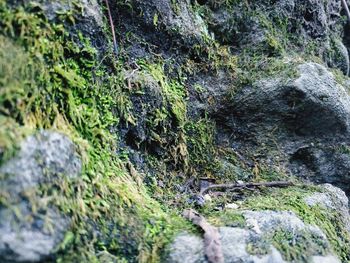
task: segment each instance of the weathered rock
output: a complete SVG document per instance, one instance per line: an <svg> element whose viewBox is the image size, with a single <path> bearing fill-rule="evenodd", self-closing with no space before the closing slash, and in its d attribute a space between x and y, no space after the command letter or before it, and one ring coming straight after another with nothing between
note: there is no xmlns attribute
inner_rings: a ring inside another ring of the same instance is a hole
<svg viewBox="0 0 350 263"><path fill-rule="evenodd" d="M330 67L340 69L343 73L345 76L349 75L349 54L347 49L340 39L335 38L337 39L333 39L330 43L330 45L327 49L325 60Z"/></svg>
<svg viewBox="0 0 350 263"><path fill-rule="evenodd" d="M339 136L349 134L350 98L345 89L337 83L332 74L324 67L318 64L312 63L307 63L298 66L298 72L299 76L294 79L279 78L279 77L260 81L253 86L245 89L235 97L231 116L241 120L252 131L271 131L276 128L281 131L280 136L295 136L304 137L311 136L314 138Z"/></svg>
<svg viewBox="0 0 350 263"><path fill-rule="evenodd" d="M232 42L238 41L238 43L249 44L246 40L251 38L258 33L257 39L263 40L267 33L270 33L267 27L268 20L272 23L287 21L285 25L289 31L298 35L299 39L298 41L322 38L327 38L331 33L335 33L341 35L341 25L342 23L340 14L341 8L341 2L333 0L325 2L321 0L309 0L305 1L301 0L279 0L272 3L269 1L256 1L248 4L243 2L238 2L233 5L217 7L214 3L211 19L211 28L219 37ZM252 42L253 45L258 42Z"/></svg>
<svg viewBox="0 0 350 263"><path fill-rule="evenodd" d="M272 244L272 239L276 232L283 232L293 236L294 243L303 242L309 242L303 248L302 255L296 255L301 257L308 262L340 262L338 258L331 253L329 242L323 232L317 227L303 223L294 213L290 212L258 211L245 211L243 213L247 226L245 229L228 227L219 227L221 238L222 249L226 263L239 262L280 262L288 262L283 259L282 254ZM203 242L201 238L185 233L183 233L176 237L170 248L170 253L167 261L172 263L181 262L187 263L188 262L207 262L204 255Z"/></svg>
<svg viewBox="0 0 350 263"><path fill-rule="evenodd" d="M70 220L59 212L58 209L49 204L47 199L34 191L39 187L44 185L47 186L61 181L66 178L76 178L81 170L81 162L76 152L73 143L64 135L54 132L44 131L29 137L22 143L18 154L3 165L0 169L0 196L6 198L6 204L0 205L0 262L38 262L51 257L57 248L69 226Z"/></svg>
<svg viewBox="0 0 350 263"><path fill-rule="evenodd" d="M203 37L208 34L206 26L201 17L192 12L189 0L178 0L174 1L168 0L149 0L151 1L134 0L133 4L136 9L142 12L142 21L150 28L159 26L160 25L164 26L167 31L174 36L180 36L184 43L191 44L201 42Z"/></svg>
<svg viewBox="0 0 350 263"><path fill-rule="evenodd" d="M272 55L280 54L283 49L288 49L288 45L293 42L294 48L299 47L303 49L312 41L316 43L313 47L313 52L323 57L329 66L338 68L348 75L349 60L348 53L344 45L341 40L343 33L343 21L341 18L341 5L340 1L303 0L278 0L276 1L253 1L248 3L241 1L227 5L212 4L212 9L207 18L209 29L213 31L220 42L251 50L257 49L261 52Z"/></svg>
<svg viewBox="0 0 350 263"><path fill-rule="evenodd" d="M345 193L340 189L330 184L325 184L321 187L325 190L322 193L318 192L306 197L304 200L310 206L314 206L318 205L322 207L330 210L339 214L340 216L339 220L341 221L350 235L350 222L349 205L349 201Z"/></svg>
<svg viewBox="0 0 350 263"><path fill-rule="evenodd" d="M346 193L350 193L349 181L350 183L350 176L349 172L350 166L350 155L347 153L342 151L335 146L328 146L324 145L316 146L309 145L309 146L300 147L292 155L290 160L291 164L291 169L294 173L317 183L330 183L343 189Z"/></svg>

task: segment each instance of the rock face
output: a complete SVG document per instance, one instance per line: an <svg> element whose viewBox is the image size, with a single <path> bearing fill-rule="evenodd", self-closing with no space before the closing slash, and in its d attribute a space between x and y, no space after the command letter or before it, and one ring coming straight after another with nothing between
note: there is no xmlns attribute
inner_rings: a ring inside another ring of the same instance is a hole
<svg viewBox="0 0 350 263"><path fill-rule="evenodd" d="M349 133L350 105L350 98L344 88L338 84L331 73L323 66L313 63L306 63L297 67L299 77L293 79L273 78L260 81L253 86L245 89L235 97L234 106L232 112L234 116L248 126L251 131L271 131L277 127L282 132L280 136L318 137L329 136L329 137L345 135Z"/></svg>
<svg viewBox="0 0 350 263"><path fill-rule="evenodd" d="M331 183L342 188L346 193L350 191L349 185L350 179L349 171L350 165L350 156L347 151L350 135L350 97L347 90L335 80L334 75L323 66L315 63L306 63L298 66L296 72L282 73L278 76L262 80L249 87L245 88L235 96L231 107L224 109L226 117L225 125L234 131L239 128L245 135L249 134L252 140L259 144L267 141L273 137L274 142L278 144L278 148L286 154L286 161L293 173L319 183Z"/></svg>
<svg viewBox="0 0 350 263"><path fill-rule="evenodd" d="M282 255L273 244L275 238L279 234L291 235L295 243L302 242L307 242L301 251L303 258L307 262L340 262L338 258L331 253L329 243L324 234L318 227L305 224L292 212L259 211L247 211L243 212L246 223L246 228L219 227L221 238L222 249L226 263L239 262L243 263L246 262L289 262L284 260ZM168 262L182 262L186 263L193 262L207 262L204 255L203 240L199 237L184 233L177 236L170 248L170 252Z"/></svg>
<svg viewBox="0 0 350 263"><path fill-rule="evenodd" d="M29 137L23 142L17 155L0 167L0 196L5 200L0 206L0 262L39 262L52 256L59 243L62 242L65 233L69 226L70 220L59 212L58 209L48 204L47 197L41 196L36 190L41 186L48 186L56 184L65 179L76 178L81 170L81 162L75 150L75 147L67 137L61 134L53 132L44 131Z"/></svg>
<svg viewBox="0 0 350 263"><path fill-rule="evenodd" d="M215 33L217 39L223 43L251 49L259 48L264 50L268 53L273 54L280 51L279 47L275 46L273 40L294 42L297 46L305 48L312 40L317 43L317 53L324 58L324 61L330 66L338 68L348 75L349 67L349 57L348 52L340 39L342 38L341 3L334 0L325 2L321 0L294 0L290 1L286 0L278 0L273 2L269 1L239 2L225 6L213 3L209 18L209 29ZM270 30L275 27L274 32ZM279 27L275 26L279 23Z"/></svg>
<svg viewBox="0 0 350 263"><path fill-rule="evenodd" d="M208 35L205 24L200 16L194 14L190 8L190 0L184 0L175 1L167 0L149 0L151 1L134 0L134 5L136 9L142 12L142 20L149 28L161 26L165 27L166 31L175 36L179 36L186 44L192 44L202 40L203 35Z"/></svg>

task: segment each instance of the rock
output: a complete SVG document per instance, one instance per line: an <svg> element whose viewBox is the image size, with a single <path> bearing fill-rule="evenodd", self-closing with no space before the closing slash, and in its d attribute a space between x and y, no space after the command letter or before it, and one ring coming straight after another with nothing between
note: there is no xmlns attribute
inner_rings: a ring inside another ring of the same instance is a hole
<svg viewBox="0 0 350 263"><path fill-rule="evenodd" d="M290 168L293 173L317 183L330 183L342 189L347 193L350 193L350 177L349 173L350 165L350 155L346 152L344 152L335 145L328 146L326 145L315 146L309 145L310 146L305 146L298 149L291 155L290 162L291 163Z"/></svg>
<svg viewBox="0 0 350 263"><path fill-rule="evenodd" d="M252 39L255 34L259 40L250 44L255 45L265 39L266 34L274 33L269 31L268 24L276 24L276 21L283 23L287 21L284 25L288 32L292 32L299 37L298 42L308 42L304 40L324 38L325 39L330 36L331 32L341 36L341 26L342 22L340 13L342 8L339 1L333 0L325 2L321 0L277 0L272 3L269 1L252 2L248 4L244 2L237 2L230 5L212 6L212 13L209 20L210 29L214 31L219 38L225 42L237 43L236 40L240 44L249 45L248 39Z"/></svg>
<svg viewBox="0 0 350 263"><path fill-rule="evenodd" d="M230 203L225 205L225 209L238 209L239 207L240 206L234 203Z"/></svg>
<svg viewBox="0 0 350 263"><path fill-rule="evenodd" d="M231 105L225 105L217 118L234 134L243 134L245 142L249 138L253 143L261 145L265 144L272 145L268 151L264 150L268 160L277 160L274 148L278 151L277 155L282 156L291 172L296 175L310 180L317 183L330 183L342 189L346 192L350 193L350 177L349 173L350 165L350 155L348 149L350 134L350 97L347 89L338 83L332 73L323 66L315 63L305 63L296 67L296 72L281 73L277 76L261 80L251 86L244 88L235 96Z"/></svg>
<svg viewBox="0 0 350 263"><path fill-rule="evenodd" d="M283 259L282 251L278 251L273 244L273 238L276 233L282 232L291 235L296 245L301 245L297 242L307 242L307 244L297 247L302 247L304 251L299 251L300 255L293 255L302 258L308 262L340 262L338 258L331 253L330 245L323 232L317 227L303 223L294 213L285 211L281 212L269 211L244 211L243 214L247 224L247 228L227 227L220 227L219 230L221 238L222 249L226 263L239 262L259 263L266 262L288 262ZM169 256L167 261L172 263L181 262L185 263L190 262L207 262L204 255L203 241L199 237L186 233L182 233L176 237L174 241L169 248ZM249 223L254 221L259 231L249 228ZM320 255L320 251L325 251ZM292 262L298 262L297 260Z"/></svg>
<svg viewBox="0 0 350 263"><path fill-rule="evenodd" d="M326 52L326 55L325 60L329 66L333 68L337 68L341 70L345 76L349 75L349 63L350 65L349 58L349 54L347 49L340 39L332 39L331 43Z"/></svg>
<svg viewBox="0 0 350 263"><path fill-rule="evenodd" d="M315 138L340 136L349 134L350 102L350 98L345 89L337 83L333 76L325 67L315 63L306 63L297 67L299 76L293 79L278 77L259 81L253 86L242 90L235 98L233 103L234 105L229 116L236 118L245 124L251 132L270 132L277 127L276 134L279 138L283 137L290 141L292 137L311 137ZM229 122L234 123L231 118Z"/></svg>
<svg viewBox="0 0 350 263"><path fill-rule="evenodd" d="M44 185L49 186L55 183L57 184L65 178L72 179L77 177L81 171L82 165L75 148L72 142L65 136L59 133L46 131L42 131L35 135L29 137L20 145L20 149L16 156L5 163L0 168L0 196L6 197L6 204L0 205L0 262L40 262L53 256L57 247L63 239L65 234L69 227L70 221L67 217L60 213L58 209L49 204L47 198L40 196L39 192L34 192L37 188Z"/></svg>
<svg viewBox="0 0 350 263"><path fill-rule="evenodd" d="M180 36L180 37L184 43L191 44L197 43L203 41L203 36L209 36L205 24L200 16L194 13L190 7L190 0L152 0L148 1L138 0L133 1L134 8L142 13L142 20L147 26L149 28L164 26L167 32L174 36Z"/></svg>
<svg viewBox="0 0 350 263"><path fill-rule="evenodd" d="M204 259L204 245L202 238L197 236L186 233L181 233L176 237L174 241L171 245L169 249L171 251L168 258L165 262L174 263L197 263L206 262Z"/></svg>
<svg viewBox="0 0 350 263"><path fill-rule="evenodd" d="M322 207L338 213L340 216L339 220L342 222L350 235L350 221L349 206L349 202L348 198L344 192L340 189L330 184L321 185L323 192L317 192L309 196L305 197L304 201L310 206L314 206L318 205Z"/></svg>
<svg viewBox="0 0 350 263"><path fill-rule="evenodd" d="M127 72L125 73L129 80L130 84L135 91L142 91L140 92L136 92L131 98L133 104L134 110L133 114L134 114L138 121L135 123L128 126L124 131L126 139L126 144L134 149L139 149L140 145L143 144L151 143L151 131L148 125L150 121L154 118L154 115L162 109L165 105L163 96L162 92L162 88L159 84L149 73L144 71L138 72Z"/></svg>

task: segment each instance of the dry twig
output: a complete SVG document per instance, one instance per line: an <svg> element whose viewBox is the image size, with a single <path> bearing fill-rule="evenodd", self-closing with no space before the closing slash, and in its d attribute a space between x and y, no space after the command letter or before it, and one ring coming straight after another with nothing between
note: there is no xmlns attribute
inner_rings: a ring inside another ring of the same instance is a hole
<svg viewBox="0 0 350 263"><path fill-rule="evenodd" d="M208 191L214 189L230 189L239 188L237 189L252 187L282 187L293 186L294 184L293 182L285 181L275 181L271 182L266 182L254 183L234 184L219 184L211 185L204 189L200 191L200 195L202 195L204 194Z"/></svg>
<svg viewBox="0 0 350 263"><path fill-rule="evenodd" d="M113 40L114 51L116 56L118 56L118 47L116 39L115 30L113 21L110 9L108 0L105 0L105 4L107 9L109 20L111 28Z"/></svg>

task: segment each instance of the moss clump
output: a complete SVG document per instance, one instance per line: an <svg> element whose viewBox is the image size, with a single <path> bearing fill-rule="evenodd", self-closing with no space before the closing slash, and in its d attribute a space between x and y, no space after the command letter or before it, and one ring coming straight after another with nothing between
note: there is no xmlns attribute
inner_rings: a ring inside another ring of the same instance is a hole
<svg viewBox="0 0 350 263"><path fill-rule="evenodd" d="M277 230L273 232L269 238L276 249L282 252L284 260L291 262L309 262L310 257L314 255L321 255L325 256L329 250L329 246L324 240L320 240L319 236L314 236L304 231L297 233L292 233L287 231L281 230Z"/></svg>
<svg viewBox="0 0 350 263"><path fill-rule="evenodd" d="M122 261L160 262L160 251L176 232L181 228L186 228L186 223L176 215L170 214L162 207L148 196L146 190L139 181L132 177L121 158L116 153L118 137L110 132L109 128L122 120L127 120L130 108L123 90L124 80L121 61L117 61L112 57L107 58L114 63L114 71L110 72L98 59L97 52L90 44L90 40L78 32L72 32L70 26L73 21L67 21L67 17L78 17L82 9L77 6L66 15L62 14L53 22L49 22L39 6L31 3L11 7L4 1L0 1L0 64L2 69L0 79L2 85L0 102L1 118L1 155L8 156L16 144L14 140L25 136L27 130L33 132L37 129L51 129L66 133L78 146L84 165L82 174L78 181L66 181L53 187L42 185L38 191L50 200L49 205L55 205L72 218L72 228L58 249L58 262L78 261L83 262L99 262L106 257L115 260ZM183 121L184 110L181 104L178 110L173 109L173 113L179 121ZM169 99L174 101L178 99L178 94L170 95ZM111 109L117 109L118 115L113 113ZM173 85L168 92L174 92Z"/></svg>
<svg viewBox="0 0 350 263"><path fill-rule="evenodd" d="M268 189L260 194L249 197L242 205L242 209L257 210L267 210L292 211L302 219L305 223L318 226L326 235L335 253L345 262L349 260L350 250L349 251L350 238L344 226L339 220L339 216L336 212L316 206L311 207L306 204L304 200L305 197L315 192L320 191L317 187L307 187L303 188L299 187L291 187L287 189ZM294 253L301 252L300 247L296 247L289 250L287 248L282 251L286 258L295 257ZM280 240L274 239L276 244L284 238L280 238ZM283 246L289 241L285 243L279 245ZM302 242L300 246L305 246Z"/></svg>

